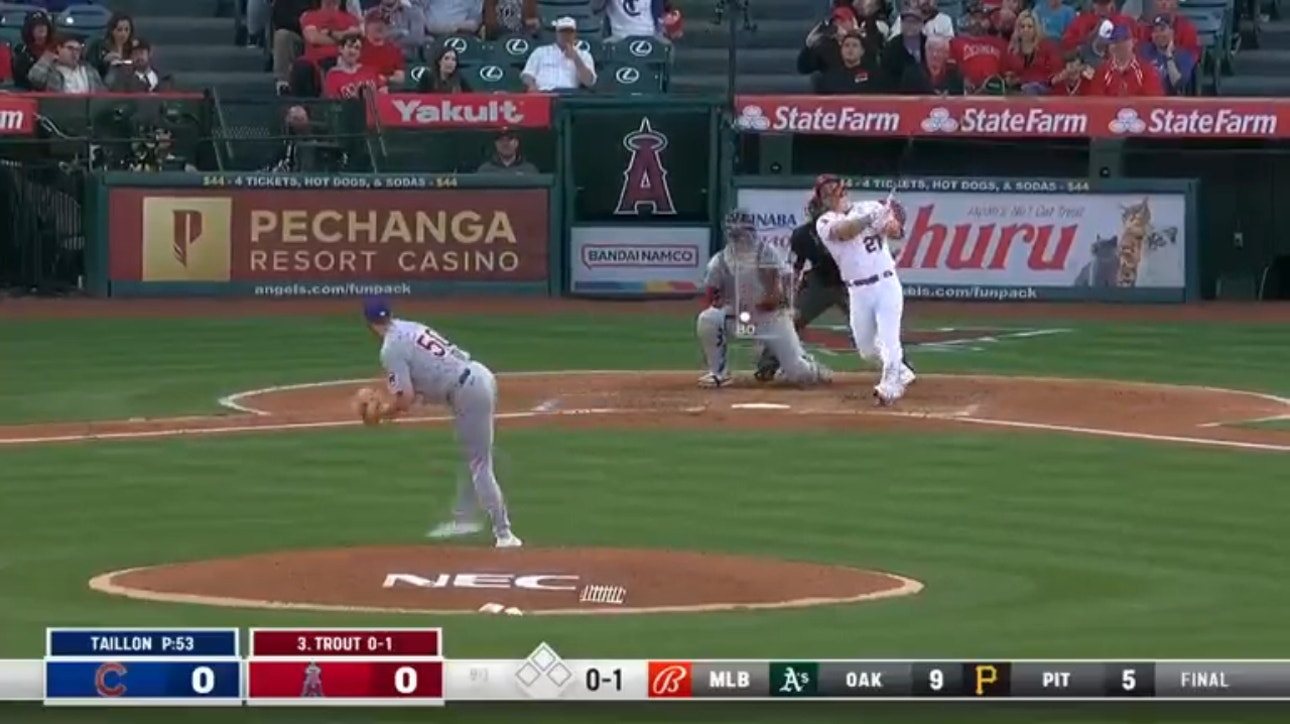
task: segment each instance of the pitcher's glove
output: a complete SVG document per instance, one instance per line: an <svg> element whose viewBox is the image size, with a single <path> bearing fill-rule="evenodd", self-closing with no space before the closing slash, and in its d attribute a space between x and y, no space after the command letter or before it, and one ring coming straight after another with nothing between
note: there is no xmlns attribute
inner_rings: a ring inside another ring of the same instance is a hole
<svg viewBox="0 0 1290 724"><path fill-rule="evenodd" d="M373 426L380 424L382 400L380 395L374 390L370 388L362 388L356 392L352 402L353 409L365 425Z"/></svg>

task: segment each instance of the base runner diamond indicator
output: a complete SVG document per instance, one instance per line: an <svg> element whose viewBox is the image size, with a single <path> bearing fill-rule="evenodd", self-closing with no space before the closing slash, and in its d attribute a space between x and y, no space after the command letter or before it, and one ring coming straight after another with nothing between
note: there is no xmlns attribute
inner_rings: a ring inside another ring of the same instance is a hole
<svg viewBox="0 0 1290 724"><path fill-rule="evenodd" d="M569 668L564 664L559 656L549 645L542 643L530 653L525 662L516 673L525 694L534 699L552 699L559 698L566 687L574 677Z"/></svg>

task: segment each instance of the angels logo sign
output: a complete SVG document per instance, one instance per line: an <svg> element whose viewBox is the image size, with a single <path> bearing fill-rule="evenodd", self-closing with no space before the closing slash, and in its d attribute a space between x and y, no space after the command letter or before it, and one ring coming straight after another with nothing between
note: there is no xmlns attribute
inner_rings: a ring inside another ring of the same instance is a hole
<svg viewBox="0 0 1290 724"><path fill-rule="evenodd" d="M668 147L668 136L653 129L648 117L643 117L637 130L627 134L623 139L623 144L631 153L627 167L623 174L624 179L615 213L619 215L636 216L645 214L660 215L677 215L668 179L668 174L662 158L662 151Z"/></svg>

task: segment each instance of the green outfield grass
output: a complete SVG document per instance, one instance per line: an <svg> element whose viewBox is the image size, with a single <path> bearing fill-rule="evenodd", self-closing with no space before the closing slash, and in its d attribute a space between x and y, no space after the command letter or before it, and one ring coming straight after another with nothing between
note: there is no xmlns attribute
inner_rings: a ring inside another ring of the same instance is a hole
<svg viewBox="0 0 1290 724"><path fill-rule="evenodd" d="M139 603L91 593L85 583L95 573L138 565L287 548L415 542L451 501L457 452L447 431L389 428L0 448L0 657L40 657L46 625L446 625L449 656L519 658L544 639L566 656L593 658L1290 658L1290 561L1287 456L1035 433L652 432L505 430L498 441L507 461L506 487L518 532L531 544L685 548L829 562L896 571L928 584L919 596L854 606L718 615L540 618L369 616L248 611ZM253 387L374 375L376 344L352 318L6 322L0 329L0 365L0 415L5 423L211 413L218 396ZM1061 327L1068 333L987 344L983 352L913 352L921 370L1110 378L1224 386L1290 395L1290 330L1273 326L1067 323L1054 321L1009 327ZM1213 708L932 706L856 704L842 706L613 709L469 707L430 714L245 712L238 721L595 721L685 722L716 716L742 722L855 720L873 711L886 720L1013 722L1273 721L1277 713L1250 707ZM497 370L688 368L697 360L690 319L570 316L548 318L462 317L431 321ZM45 713L40 719L76 718L77 713ZM153 711L134 721L162 721ZM854 368L849 356L829 363Z"/></svg>

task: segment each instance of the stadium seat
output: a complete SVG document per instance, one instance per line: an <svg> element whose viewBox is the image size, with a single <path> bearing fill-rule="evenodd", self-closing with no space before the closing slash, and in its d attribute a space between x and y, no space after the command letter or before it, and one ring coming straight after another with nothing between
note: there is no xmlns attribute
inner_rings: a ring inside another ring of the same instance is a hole
<svg viewBox="0 0 1290 724"><path fill-rule="evenodd" d="M633 36L618 41L605 44L606 62L622 64L638 64L661 65L667 62L670 52L671 46L654 38L646 36Z"/></svg>
<svg viewBox="0 0 1290 724"><path fill-rule="evenodd" d="M492 54L492 48L477 37L462 35L445 37L435 45L433 57L437 57L442 48L450 48L457 53L459 64L464 65L478 65L489 61Z"/></svg>
<svg viewBox="0 0 1290 724"><path fill-rule="evenodd" d="M468 69L463 78L468 90L475 93L512 93L524 91L524 85L520 77L520 70L512 66L489 63L485 65Z"/></svg>
<svg viewBox="0 0 1290 724"><path fill-rule="evenodd" d="M391 92L417 92L421 79L432 72L428 66L421 64L417 64L408 66L402 89L391 87Z"/></svg>
<svg viewBox="0 0 1290 724"><path fill-rule="evenodd" d="M663 80L660 72L644 65L613 64L601 69L598 75L595 90L599 93L614 95L651 95L661 93Z"/></svg>
<svg viewBox="0 0 1290 724"><path fill-rule="evenodd" d="M72 6L57 15L55 19L55 26L65 31L93 33L98 33L106 29L111 13L108 8L98 5L87 5Z"/></svg>
<svg viewBox="0 0 1290 724"><path fill-rule="evenodd" d="M43 10L38 6L24 5L0 4L0 26L12 27L21 29L26 17L29 13Z"/></svg>
<svg viewBox="0 0 1290 724"><path fill-rule="evenodd" d="M500 38L493 43L493 51L488 62L504 65L523 66L532 52L538 45L537 40L521 36L508 36Z"/></svg>
<svg viewBox="0 0 1290 724"><path fill-rule="evenodd" d="M605 58L605 48L606 44L598 38L594 38L580 37L577 42L577 47L581 50L587 51L598 64L602 63Z"/></svg>

